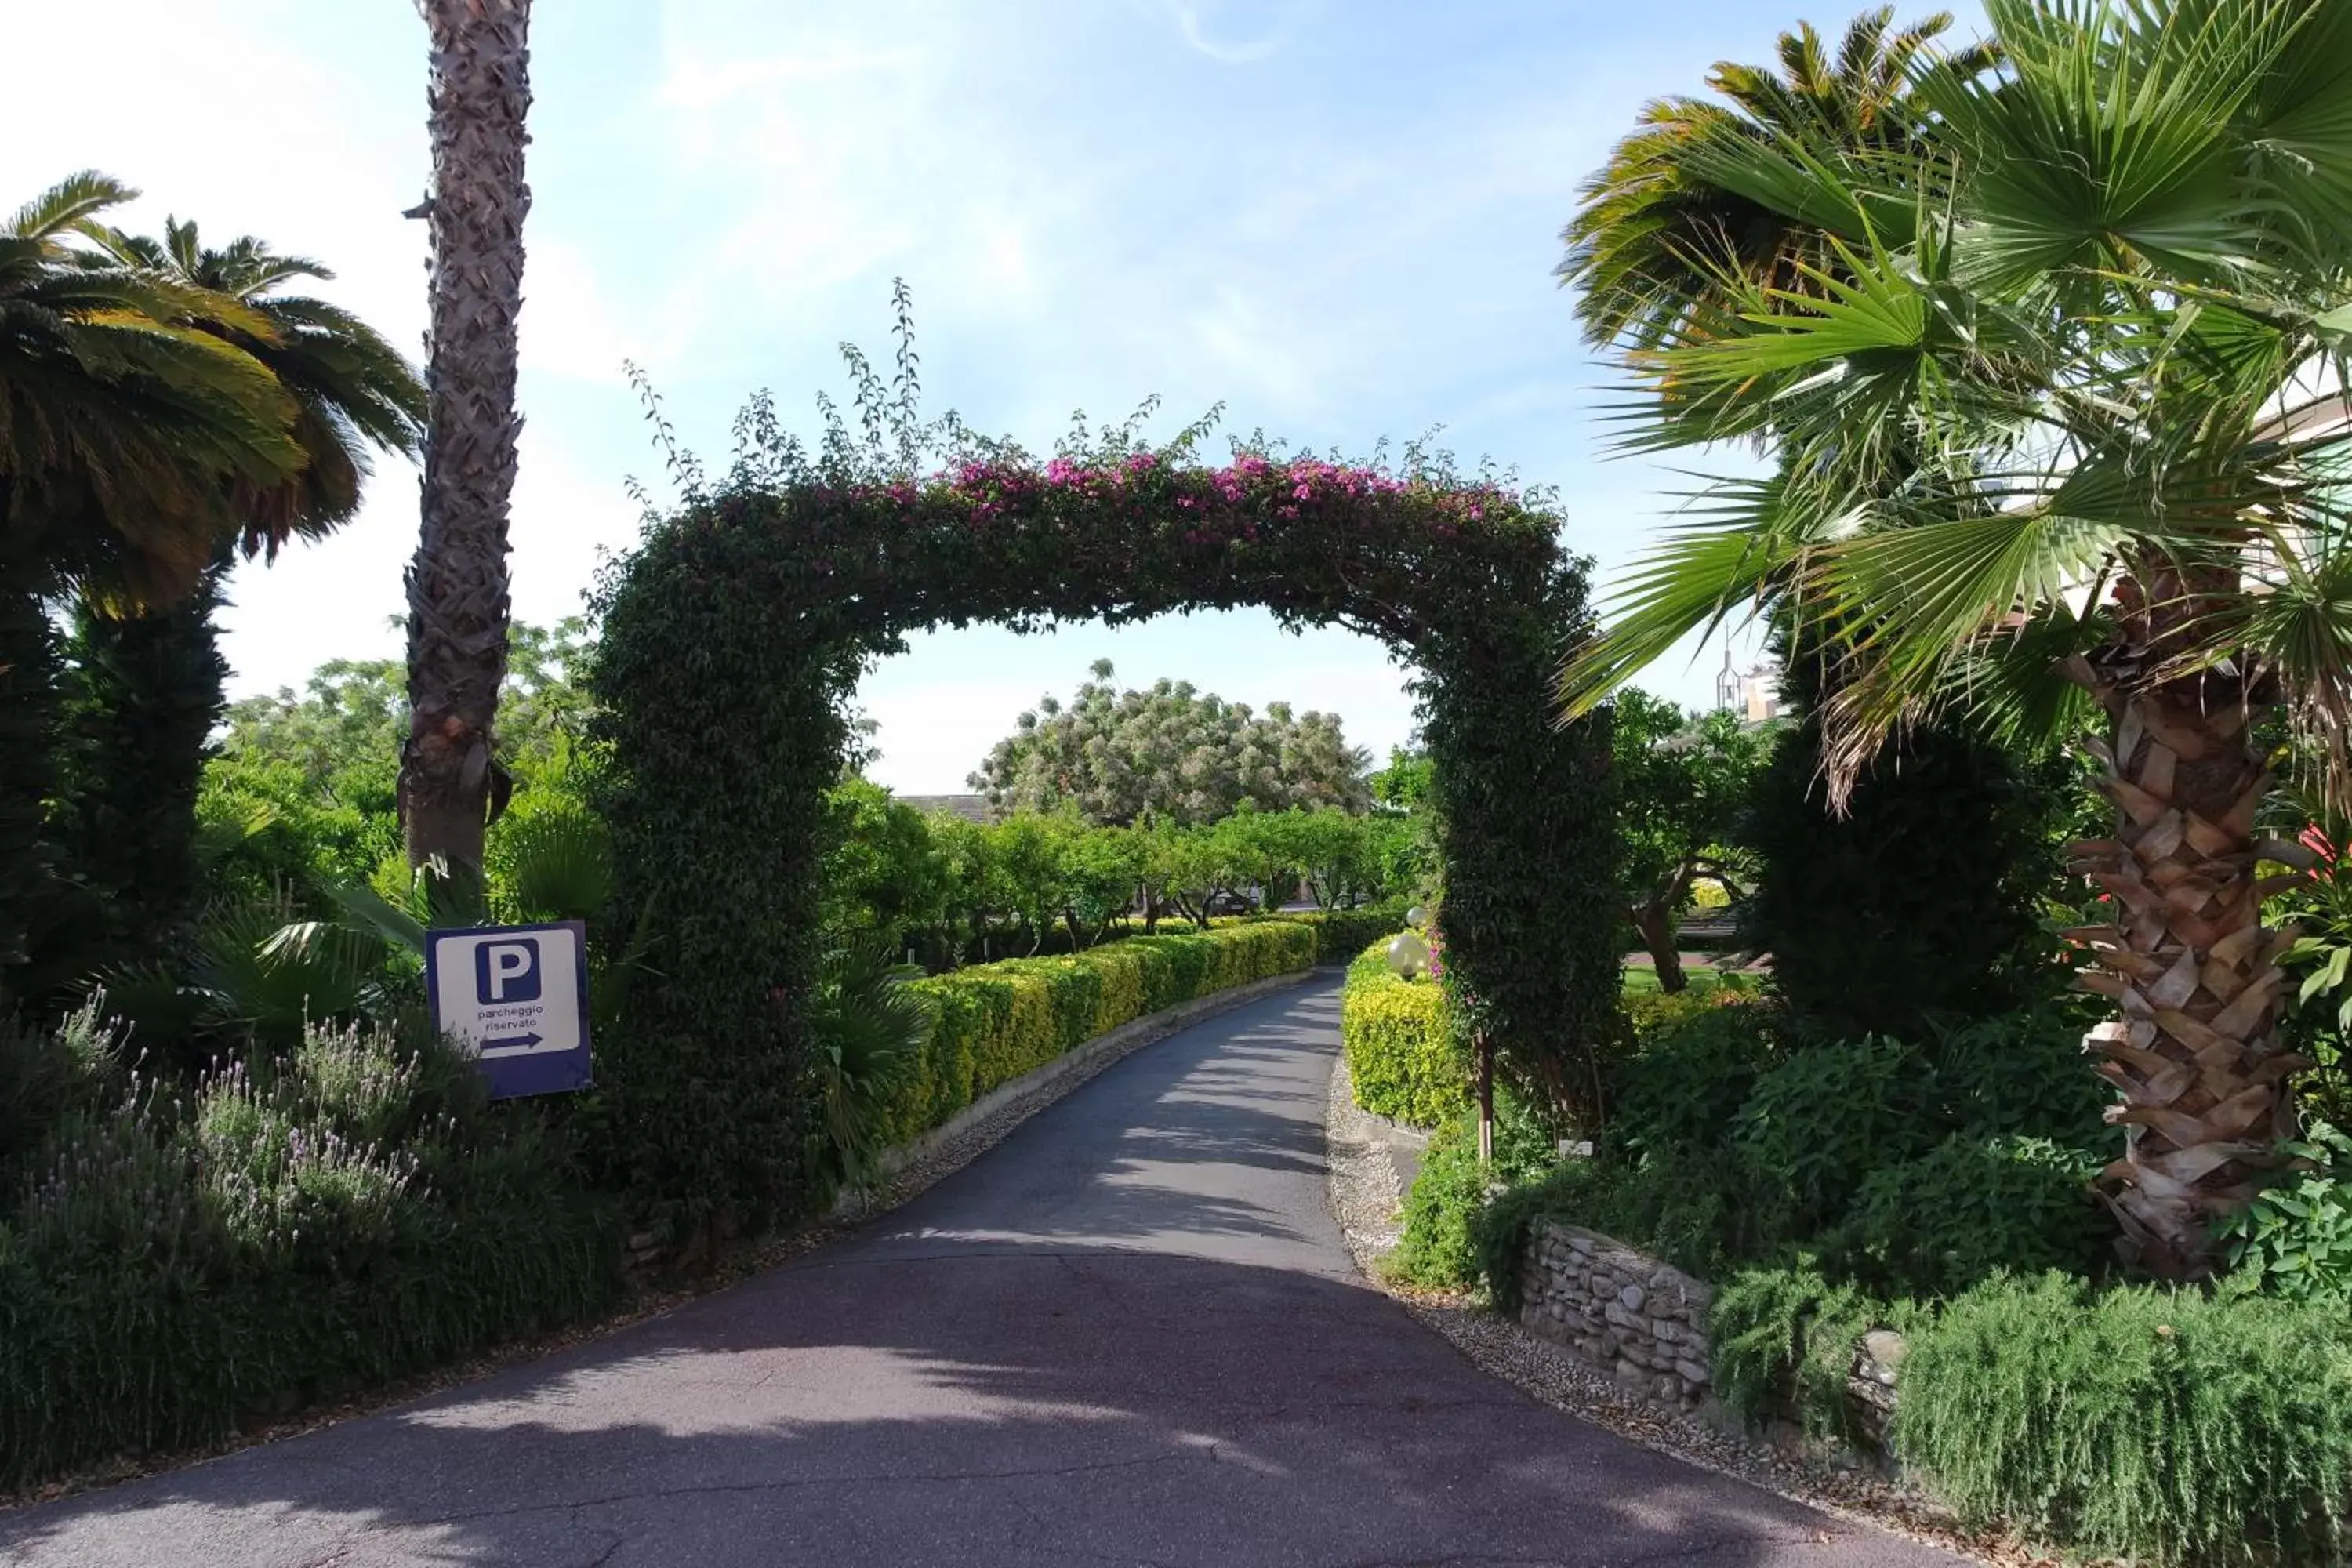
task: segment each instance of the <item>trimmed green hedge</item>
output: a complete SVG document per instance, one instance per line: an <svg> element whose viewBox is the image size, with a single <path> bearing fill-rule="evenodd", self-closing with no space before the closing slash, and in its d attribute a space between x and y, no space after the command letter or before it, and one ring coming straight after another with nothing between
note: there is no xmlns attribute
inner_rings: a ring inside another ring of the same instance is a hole
<svg viewBox="0 0 2352 1568"><path fill-rule="evenodd" d="M1317 932L1307 922L1267 918L1197 931L1122 939L1071 956L1011 960L971 967L912 983L932 1009L934 1024L919 1072L911 1075L887 1121L893 1142L903 1142L943 1123L978 1098L1126 1022L1200 996L1309 967L1317 958Z"/></svg>
<svg viewBox="0 0 2352 1568"><path fill-rule="evenodd" d="M1459 1113L1470 1102L1472 1070L1469 1052L1452 1023L1444 988L1426 979L1406 983L1386 965L1384 938L1361 952L1349 969L1342 994L1341 1031L1357 1102L1367 1110L1415 1126L1437 1127Z"/></svg>
<svg viewBox="0 0 2352 1568"><path fill-rule="evenodd" d="M1382 942L1405 928L1406 903L1401 900L1392 900L1352 909L1291 912L1275 918L1307 924L1318 932L1318 963L1336 963L1353 961L1370 943Z"/></svg>

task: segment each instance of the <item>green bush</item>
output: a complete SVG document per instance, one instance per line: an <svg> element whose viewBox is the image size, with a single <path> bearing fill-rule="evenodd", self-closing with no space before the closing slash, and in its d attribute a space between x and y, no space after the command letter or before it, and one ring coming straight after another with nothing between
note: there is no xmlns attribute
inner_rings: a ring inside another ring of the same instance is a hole
<svg viewBox="0 0 2352 1568"><path fill-rule="evenodd" d="M1385 938L1362 952L1349 968L1342 992L1341 1035L1357 1103L1365 1110L1417 1127L1440 1127L1470 1102L1474 1070L1467 1045L1455 1026L1444 986L1427 978L1408 982L1396 975L1387 965Z"/></svg>
<svg viewBox="0 0 2352 1568"><path fill-rule="evenodd" d="M85 1064L84 1091L51 1096L55 1115L23 1156L21 1198L0 1222L0 1485L18 1485L120 1454L165 1449L217 1439L251 1419L424 1370L488 1344L586 1316L608 1300L618 1284L616 1230L541 1132L533 1108L486 1106L475 1066L436 1045L409 1050L384 1033L314 1029L281 1058L231 1062L187 1092L136 1079L125 1093L106 1090L110 1068L87 1038L63 1042L64 1058Z"/></svg>
<svg viewBox="0 0 2352 1568"><path fill-rule="evenodd" d="M1318 963L1351 962L1370 945L1382 942L1405 929L1406 904L1401 900L1391 900L1350 909L1286 912L1276 918L1309 925L1318 934Z"/></svg>
<svg viewBox="0 0 2352 1568"><path fill-rule="evenodd" d="M2084 1031L2100 1014L2085 1000L2044 1003L1958 1024L1930 1024L1923 1045L1930 1079L1925 1099L1937 1125L1980 1139L2011 1133L2049 1141L2111 1158L2116 1136L2104 1119L2116 1096L2111 1087L2094 1071L2081 1047Z"/></svg>
<svg viewBox="0 0 2352 1568"><path fill-rule="evenodd" d="M945 1121L977 1099L1122 1024L1187 1000L1307 968L1315 962L1316 934L1299 921L1267 920L1213 927L1206 931L1127 938L1067 956L1008 960L918 980L910 987L929 1008L934 1021L918 1069L908 1072L880 1117L893 1142L903 1142Z"/></svg>
<svg viewBox="0 0 2352 1568"><path fill-rule="evenodd" d="M1533 1180L1558 1163L1554 1133L1507 1087L1496 1086L1493 1163L1483 1166L1477 1157L1478 1116L1475 1107L1464 1110L1433 1135L1405 1204L1403 1233L1389 1266L1400 1279L1428 1288L1456 1289L1474 1285L1481 1275L1480 1217L1492 1186Z"/></svg>
<svg viewBox="0 0 2352 1568"><path fill-rule="evenodd" d="M2036 923L2042 896L2060 877L2057 820L2066 805L2066 764L2035 761L1970 735L1956 721L1917 725L1862 772L1841 812L1829 810L1821 762L1822 706L1836 693L1829 666L1818 651L1783 648L1782 689L1791 718L1749 803L1740 834L1758 859L1756 890L1743 909L1741 945L1773 954L1773 984L1799 1020L1827 1037L1918 1036L1930 1015L1984 1016L2015 1006L2050 988L2050 943Z"/></svg>
<svg viewBox="0 0 2352 1568"><path fill-rule="evenodd" d="M1637 1049L1620 1069L1607 1137L1612 1148L1635 1155L1718 1150L1727 1145L1733 1121L1763 1072L1785 1058L1775 1011L1759 1004L1702 1002L1682 1006L1633 1008Z"/></svg>
<svg viewBox="0 0 2352 1568"><path fill-rule="evenodd" d="M1984 1139L1956 1133L1925 1156L1871 1173L1864 1183L1842 1237L1848 1266L1885 1289L1926 1296L1951 1295L2003 1268L2031 1273L2055 1268L2087 1276L2097 1268L2105 1229L2089 1186L2100 1165L2095 1157L2048 1140L2008 1134Z"/></svg>
<svg viewBox="0 0 2352 1568"><path fill-rule="evenodd" d="M2335 1563L2343 1560L2347 1477L2352 1477L2352 1360L2337 1308L2139 1287L2099 1290L2053 1273L2030 1281L1992 1279L1949 1303L1932 1322L1914 1327L1894 1426L1896 1452L1969 1521L2008 1520L2034 1535L2093 1552L2160 1563Z"/></svg>
<svg viewBox="0 0 2352 1568"><path fill-rule="evenodd" d="M1825 1271L1892 1294L1937 1295L1965 1288L1994 1268L2094 1267L2102 1228L2086 1194L2087 1179L2111 1134L2101 1115L2113 1095L2081 1058L2079 1008L2051 1004L1961 1025L1931 1025L1916 1046L1882 1037L1794 1047L1784 1010L1767 1002L1685 995L1627 998L1635 1047L1613 1076L1613 1102L1598 1158L1496 1208L1517 1230L1494 1236L1487 1275L1499 1295L1516 1267L1509 1253L1536 1215L1551 1215L1616 1237L1706 1278L1724 1279L1741 1268L1777 1264L1801 1248Z"/></svg>
<svg viewBox="0 0 2352 1568"><path fill-rule="evenodd" d="M1752 1422L1784 1414L1795 1415L1809 1435L1852 1445L1856 1439L1846 1384L1861 1340L1874 1326L1888 1320L1890 1310L1850 1284L1832 1282L1806 1262L1791 1267L1742 1270L1725 1280L1711 1307L1714 1387L1727 1406Z"/></svg>
<svg viewBox="0 0 2352 1568"><path fill-rule="evenodd" d="M1786 1185L1801 1228L1811 1233L1834 1222L1869 1173L1922 1153L1936 1135L1924 1114L1927 1087L1926 1063L1917 1051L1890 1038L1869 1037L1801 1050L1759 1076L1734 1121L1734 1140L1741 1155L1758 1171Z"/></svg>
<svg viewBox="0 0 2352 1568"><path fill-rule="evenodd" d="M2258 1194L2245 1209L2225 1220L2218 1231L2234 1289L2257 1290L2299 1301L2352 1303L2352 1139L2327 1122L2315 1122L2303 1142L2284 1145L2283 1151L2299 1166Z"/></svg>
<svg viewBox="0 0 2352 1568"><path fill-rule="evenodd" d="M1480 1268L1501 1306L1516 1306L1516 1260L1534 1221L1555 1217L1618 1238L1702 1279L1721 1279L1747 1260L1779 1255L1791 1243L1786 1193L1740 1160L1676 1152L1645 1156L1637 1162L1617 1159L1571 1160L1536 1181L1499 1195L1480 1223Z"/></svg>

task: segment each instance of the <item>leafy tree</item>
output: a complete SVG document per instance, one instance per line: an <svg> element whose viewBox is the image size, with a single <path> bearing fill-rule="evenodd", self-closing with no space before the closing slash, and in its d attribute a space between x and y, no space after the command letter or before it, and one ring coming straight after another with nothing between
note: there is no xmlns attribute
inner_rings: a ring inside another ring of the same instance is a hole
<svg viewBox="0 0 2352 1568"><path fill-rule="evenodd" d="M1626 880L1632 922L1652 957L1662 991L1679 992L1685 985L1675 933L1697 879L1712 879L1736 893L1738 870L1729 847L1771 745L1767 733L1745 729L1730 710L1687 716L1673 703L1628 688L1615 696L1612 758L1619 786L1619 810L1627 844Z"/></svg>
<svg viewBox="0 0 2352 1568"><path fill-rule="evenodd" d="M1055 820L1040 813L1018 814L992 827L991 868L1005 906L1018 920L1027 939L1027 952L1035 952L1067 903L1067 887L1061 839Z"/></svg>
<svg viewBox="0 0 2352 1568"><path fill-rule="evenodd" d="M0 226L0 968L25 962L28 930L54 886L45 818L56 782L57 661L47 600L76 590L123 608L162 608L185 596L201 580L226 528L226 500L242 489L264 489L285 482L305 461L292 430L297 409L271 371L237 344L181 324L199 313L266 340L275 330L244 307L112 257L87 237L99 217L136 193L94 172L65 179Z"/></svg>
<svg viewBox="0 0 2352 1568"><path fill-rule="evenodd" d="M2016 736L2064 734L2084 714L2078 686L2105 720L2102 785L2119 807L2113 837L2082 845L2082 866L2116 901L2116 921L2083 933L2100 956L2084 981L2119 1003L2090 1044L2124 1100L2125 1151L2113 1203L2133 1256L2159 1275L2207 1272L2212 1222L2242 1207L2292 1124L2289 1079L2304 1064L2276 1042L2283 941L2263 929L2260 859L2305 860L2252 832L2270 778L2252 722L2283 703L2315 738L2337 788L2352 774L2342 739L2352 701L2340 470L2352 425L2342 394L2352 300L2341 258L2352 238L2352 128L2334 108L2352 86L2352 10L2311 0L2203 0L2060 10L1991 0L2006 58L1997 77L1912 76L1952 155L1939 165L1808 166L1788 200L1834 234L1842 273L1810 293L1739 284L1734 307L1634 362L1653 415L1636 439L1650 447L1766 439L1782 453L1777 479L1719 492L1721 527L1693 530L1649 563L1630 611L1568 675L1580 705L1673 637L1759 591L1841 659L1843 679L1822 706L1823 757L1832 791L1848 786L1888 739L1924 718L1967 711ZM1709 153L1742 176L1786 169L1788 152L1719 138Z"/></svg>
<svg viewBox="0 0 2352 1568"><path fill-rule="evenodd" d="M1426 751L1392 748L1389 766L1371 775L1370 785L1377 804L1370 851L1377 864L1377 881L1381 888L1430 905L1442 898L1432 763Z"/></svg>
<svg viewBox="0 0 2352 1568"><path fill-rule="evenodd" d="M1002 811L1048 811L1068 803L1092 822L1124 825L1150 816L1187 824L1220 822L1245 803L1264 812L1328 805L1360 811L1370 803L1363 777L1370 760L1362 751L1346 746L1338 717L1271 703L1265 714L1196 690L1189 682L1158 681L1150 689L1119 692L1110 684L1114 668L1107 660L1097 661L1066 709L1050 695L1019 719L1016 733L999 742L969 782Z"/></svg>
<svg viewBox="0 0 2352 1568"><path fill-rule="evenodd" d="M529 105L529 0L421 0L431 42L428 121L434 186L422 209L430 228L429 395L420 541L408 574L407 661L411 719L401 755L405 848L413 867L437 856L455 868L480 868L487 826L505 789L505 770L494 749L493 724L506 673L509 629L509 513L520 420L515 403L523 252L521 231L530 198L523 175Z"/></svg>
<svg viewBox="0 0 2352 1568"><path fill-rule="evenodd" d="M1063 919L1074 948L1082 950L1105 938L1112 922L1127 913L1135 903L1143 878L1146 852L1143 842L1132 828L1089 825L1066 816L1055 819L1061 858L1064 891Z"/></svg>
<svg viewBox="0 0 2352 1568"><path fill-rule="evenodd" d="M996 955L989 952L989 931L1007 902L999 868L995 839L991 829L953 813L932 814L928 819L929 832L946 879L941 915L949 927L967 934L984 959Z"/></svg>
<svg viewBox="0 0 2352 1568"><path fill-rule="evenodd" d="M316 668L299 696L289 688L230 705L215 754L207 765L198 810L206 838L217 850L215 874L249 891L280 880L299 888L317 882L365 882L402 844L397 821L397 759L406 715L405 668L399 660L332 659ZM517 623L499 734L501 752L514 760L522 801L541 791L574 792L564 775L578 765L588 702L582 681L591 649L584 623L574 616L548 628Z"/></svg>
<svg viewBox="0 0 2352 1568"><path fill-rule="evenodd" d="M1232 858L1232 839L1219 837L1210 826L1181 826L1164 818L1136 829L1143 846L1142 872L1148 924L1154 924L1162 906L1171 908L1206 930L1213 904L1219 895L1235 890L1246 881L1245 874Z"/></svg>
<svg viewBox="0 0 2352 1568"><path fill-rule="evenodd" d="M1433 763L1426 752L1392 746L1388 766L1372 773L1367 783L1377 804L1397 812L1416 813L1427 810L1431 804Z"/></svg>
<svg viewBox="0 0 2352 1568"><path fill-rule="evenodd" d="M938 926L948 914L950 896L949 866L922 812L892 797L887 790L861 777L838 784L827 796L821 923L832 939L877 940L887 951L899 952L910 935Z"/></svg>

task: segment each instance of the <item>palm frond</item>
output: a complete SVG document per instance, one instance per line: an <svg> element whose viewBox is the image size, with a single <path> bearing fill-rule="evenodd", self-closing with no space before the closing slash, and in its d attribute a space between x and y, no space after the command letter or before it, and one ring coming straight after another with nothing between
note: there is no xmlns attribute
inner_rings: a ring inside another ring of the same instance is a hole
<svg viewBox="0 0 2352 1568"><path fill-rule="evenodd" d="M1709 635L1738 617L1745 618L1790 585L1809 552L1865 528L1870 510L1792 479L1785 473L1769 479L1719 480L1664 543L1637 563L1617 585L1604 611L1608 629L1570 657L1559 675L1559 696L1570 717L1591 710L1614 689L1694 632Z"/></svg>
<svg viewBox="0 0 2352 1568"><path fill-rule="evenodd" d="M554 810L510 818L499 824L488 858L494 895L516 919L526 921L590 920L603 916L614 893L615 871L610 836L601 820L582 810Z"/></svg>
<svg viewBox="0 0 2352 1568"><path fill-rule="evenodd" d="M138 191L96 171L86 170L66 177L18 210L1 232L14 238L40 241L54 240L92 220L102 211L137 198Z"/></svg>

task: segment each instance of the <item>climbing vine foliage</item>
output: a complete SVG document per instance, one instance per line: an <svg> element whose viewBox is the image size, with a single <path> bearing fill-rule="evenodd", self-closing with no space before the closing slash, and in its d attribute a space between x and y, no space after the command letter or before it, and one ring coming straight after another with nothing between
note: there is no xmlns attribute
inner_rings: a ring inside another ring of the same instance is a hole
<svg viewBox="0 0 2352 1568"><path fill-rule="evenodd" d="M650 518L645 539L604 577L598 690L609 765L604 792L631 907L651 909L653 937L623 1037L603 1046L600 1161L677 1224L727 1212L756 1219L798 1202L805 1126L805 994L814 970L821 794L842 769L847 701L861 668L916 628L990 621L1029 630L1060 621L1131 622L1174 611L1263 605L1286 625L1337 624L1379 638L1422 672L1418 687L1441 805L1447 946L1471 1026L1488 1030L1508 1068L1570 1104L1591 1094L1593 1049L1613 1033L1618 921L1603 719L1556 728L1547 694L1564 646L1589 627L1582 563L1559 550L1556 518L1488 477L1463 478L1419 456L1356 466L1245 446L1221 467L1194 458L1202 426L1154 448L1128 426L1072 437L1051 460L911 416L912 356L902 324L898 381L886 389L851 350L863 435L831 411L824 447L811 458L756 401L740 422L737 462L715 483L673 450L683 501Z"/></svg>

